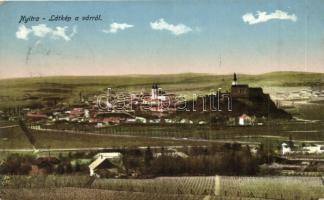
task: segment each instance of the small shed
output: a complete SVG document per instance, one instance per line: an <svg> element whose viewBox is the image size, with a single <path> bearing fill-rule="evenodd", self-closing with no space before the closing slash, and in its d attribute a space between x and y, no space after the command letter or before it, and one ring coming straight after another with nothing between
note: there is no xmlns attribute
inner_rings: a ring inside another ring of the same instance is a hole
<svg viewBox="0 0 324 200"><path fill-rule="evenodd" d="M282 145L281 151L282 149L282 155L285 155L292 152L291 149L287 143L282 143L282 144L281 147Z"/></svg>
<svg viewBox="0 0 324 200"><path fill-rule="evenodd" d="M239 125L244 126L248 125L252 125L252 119L249 115L245 114L242 114L239 118Z"/></svg>
<svg viewBox="0 0 324 200"><path fill-rule="evenodd" d="M94 158L96 159L89 165L90 175L91 176L95 176L93 175L99 176L101 176L95 172L100 169L105 169L116 175L120 172L118 171L124 171L124 167L122 159L122 154L118 152L110 152L108 153L98 153Z"/></svg>

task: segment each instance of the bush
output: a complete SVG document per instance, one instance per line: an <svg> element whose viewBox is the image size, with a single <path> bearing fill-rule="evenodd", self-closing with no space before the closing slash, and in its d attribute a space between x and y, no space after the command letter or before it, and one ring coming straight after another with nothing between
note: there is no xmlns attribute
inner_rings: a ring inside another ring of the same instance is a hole
<svg viewBox="0 0 324 200"><path fill-rule="evenodd" d="M3 174L20 175L24 175L28 174L32 167L31 167L35 157L28 155L12 154L7 157L7 158L1 166L0 169L0 173Z"/></svg>

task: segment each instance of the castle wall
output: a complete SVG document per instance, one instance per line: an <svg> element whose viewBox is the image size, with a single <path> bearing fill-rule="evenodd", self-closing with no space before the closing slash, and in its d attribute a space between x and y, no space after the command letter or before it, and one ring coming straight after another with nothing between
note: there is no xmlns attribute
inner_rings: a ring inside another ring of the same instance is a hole
<svg viewBox="0 0 324 200"><path fill-rule="evenodd" d="M231 90L231 94L233 98L248 98L249 96L249 89L248 85L235 85L233 86L232 86Z"/></svg>

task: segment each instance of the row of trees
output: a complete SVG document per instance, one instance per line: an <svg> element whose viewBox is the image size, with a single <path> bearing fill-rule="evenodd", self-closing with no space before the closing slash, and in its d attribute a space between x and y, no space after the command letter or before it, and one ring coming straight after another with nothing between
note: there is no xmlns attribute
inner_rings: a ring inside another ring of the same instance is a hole
<svg viewBox="0 0 324 200"><path fill-rule="evenodd" d="M127 170L136 171L144 176L194 175L211 175L215 174L226 175L255 175L259 173L259 165L268 162L272 162L272 154L263 150L262 147L256 154L252 154L249 146L242 146L238 144L227 144L223 145L206 147L194 147L189 150L184 150L189 157L182 157L168 152L164 149L160 150L159 154L154 154L149 146L142 155L139 151L137 154L124 152L124 163Z"/></svg>
<svg viewBox="0 0 324 200"><path fill-rule="evenodd" d="M176 175L180 174L201 175L211 175L215 174L228 175L253 175L257 174L258 170L258 161L257 157L252 156L248 150L244 149L240 150L232 150L227 152L223 152L212 155L201 155L191 156L187 158L168 156L163 155L151 161L148 172L157 175Z"/></svg>
<svg viewBox="0 0 324 200"><path fill-rule="evenodd" d="M52 174L54 173L59 174L82 173L80 172L88 173L88 169L87 165L82 165L77 161L73 166L71 163L71 159L67 158L63 158L59 159L53 157L49 157L37 158L31 155L11 154L4 161L0 166L0 174L20 175L37 174Z"/></svg>
<svg viewBox="0 0 324 200"><path fill-rule="evenodd" d="M126 174L130 174L135 173L144 176L195 175L211 175L215 174L226 175L255 175L259 173L259 166L265 163L269 163L273 162L274 154L273 152L261 146L256 153L251 153L251 149L248 145L244 146L235 143L233 144L217 144L209 146L185 147L181 149L174 149L172 150L164 148L151 150L150 146L143 150L137 148L113 150L123 153L123 163L126 170ZM0 165L0 174L16 174L20 175L34 173L50 174L54 173L58 174L81 173L88 174L88 165L78 163L78 159L92 158L97 152L78 152L76 153L70 153L64 156L60 153L57 158L48 156L36 158L33 156L26 155L12 154Z"/></svg>

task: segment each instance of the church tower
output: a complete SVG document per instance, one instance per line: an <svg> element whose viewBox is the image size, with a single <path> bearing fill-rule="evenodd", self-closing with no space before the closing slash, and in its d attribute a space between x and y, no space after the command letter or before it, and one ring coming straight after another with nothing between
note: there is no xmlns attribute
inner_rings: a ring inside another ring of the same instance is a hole
<svg viewBox="0 0 324 200"><path fill-rule="evenodd" d="M158 87L157 83L153 83L151 91L151 99L157 99L158 97Z"/></svg>
<svg viewBox="0 0 324 200"><path fill-rule="evenodd" d="M236 86L237 84L237 77L235 72L233 78L232 86Z"/></svg>
<svg viewBox="0 0 324 200"><path fill-rule="evenodd" d="M232 85L231 89L231 93L232 97L237 98L248 98L249 96L249 94L250 90L248 85L246 84L238 84L237 76L236 73L234 73Z"/></svg>

